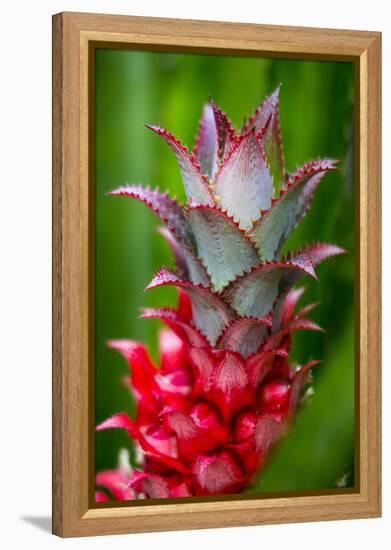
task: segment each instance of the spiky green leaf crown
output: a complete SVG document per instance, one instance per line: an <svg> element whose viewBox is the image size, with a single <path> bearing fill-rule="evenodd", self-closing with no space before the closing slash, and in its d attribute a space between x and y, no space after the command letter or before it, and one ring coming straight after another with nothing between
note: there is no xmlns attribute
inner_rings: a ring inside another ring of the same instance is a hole
<svg viewBox="0 0 391 550"><path fill-rule="evenodd" d="M164 285L173 285L184 290L190 299L192 306L192 321L187 324L187 331L193 332L190 338L206 339L211 346L230 350L247 357L257 352L270 334L279 330L281 304L292 287L304 274L316 278L314 267L325 258L342 253L342 249L334 245L316 244L282 258L281 249L287 238L305 215L310 206L313 194L326 172L336 170L336 161L326 159L309 162L291 174L286 173L280 136L278 106L279 88L256 109L239 132L234 130L225 113L212 101L204 107L192 155L169 131L155 126L146 126L165 139L177 158L188 200L188 206L182 206L164 193L137 185L126 185L110 193L134 198L146 204L158 215L166 226L160 231L172 249L176 260L176 271L161 269L146 289ZM175 323L183 323L177 312L166 309L148 312L147 316L161 318L171 326Z"/></svg>

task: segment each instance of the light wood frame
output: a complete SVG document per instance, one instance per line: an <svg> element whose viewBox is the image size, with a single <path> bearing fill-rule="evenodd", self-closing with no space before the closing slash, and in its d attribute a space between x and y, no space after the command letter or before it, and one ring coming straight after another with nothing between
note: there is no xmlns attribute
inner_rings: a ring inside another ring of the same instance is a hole
<svg viewBox="0 0 391 550"><path fill-rule="evenodd" d="M53 16L53 533L63 537L75 536L252 525L257 524L376 517L381 513L381 197L381 33L288 27L73 13L63 13ZM346 60L354 63L356 87L356 175L359 192L358 208L359 258L357 263L359 284L358 349L359 359L358 406L356 413L359 486L353 493L247 499L244 494L240 499L211 502L172 503L130 507L94 508L89 497L91 478L89 449L91 408L89 398L92 356L89 322L93 313L90 299L93 288L90 241L93 221L89 204L90 199L89 116L91 65L91 49L108 41L118 47L189 50L220 53L235 52L251 55L312 59Z"/></svg>

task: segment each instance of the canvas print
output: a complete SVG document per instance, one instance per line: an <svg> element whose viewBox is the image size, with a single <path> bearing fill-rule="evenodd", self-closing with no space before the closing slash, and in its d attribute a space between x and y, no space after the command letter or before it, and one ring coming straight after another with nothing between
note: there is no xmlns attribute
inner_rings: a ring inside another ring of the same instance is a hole
<svg viewBox="0 0 391 550"><path fill-rule="evenodd" d="M95 61L95 439L95 502L102 505L135 500L196 498L262 494L291 494L354 489L355 483L355 307L354 77L351 62L305 61L236 56L98 49Z"/></svg>

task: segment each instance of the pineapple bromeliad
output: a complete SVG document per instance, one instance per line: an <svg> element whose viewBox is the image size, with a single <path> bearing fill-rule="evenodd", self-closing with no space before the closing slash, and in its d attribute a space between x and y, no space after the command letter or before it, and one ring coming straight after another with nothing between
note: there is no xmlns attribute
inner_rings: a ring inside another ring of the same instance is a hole
<svg viewBox="0 0 391 550"><path fill-rule="evenodd" d="M130 382L137 399L137 413L135 421L123 413L114 414L96 429L119 428L126 430L141 453L138 469L133 470L127 465L97 475L97 501L118 500L238 493L248 486L267 458L270 450L288 429L303 395L314 361L298 367L289 362L292 333L297 330L322 330L306 317L314 305L308 305L296 313L296 305L304 289L293 287L305 276L316 278L314 267L326 258L344 252L335 245L317 243L281 257L282 245L309 208L313 194L326 172L337 168L334 160L311 161L291 174L285 172L279 127L278 88L256 110L239 132L234 130L225 113L212 101L204 107L192 155L170 132L155 126L147 126L166 141L177 158L188 200L188 206L181 206L166 194L137 185L126 185L110 193L136 199L144 203L158 215L165 225L160 232L171 248L176 261L176 270L160 269L146 289L169 285L178 287L178 308L144 309L141 318L158 318L168 326L160 332L161 364L159 368L153 364L145 347L136 341L111 341L109 345L120 352L130 364Z"/></svg>

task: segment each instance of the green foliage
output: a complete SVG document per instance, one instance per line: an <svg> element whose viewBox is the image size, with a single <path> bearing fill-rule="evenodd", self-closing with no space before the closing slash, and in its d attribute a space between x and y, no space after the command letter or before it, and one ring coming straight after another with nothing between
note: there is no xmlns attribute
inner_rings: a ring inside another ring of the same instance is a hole
<svg viewBox="0 0 391 550"><path fill-rule="evenodd" d="M324 264L317 269L320 282L305 279L306 292L302 304L320 300L321 304L311 317L327 330L327 335L307 332L295 335L294 357L300 364L316 357L324 361L314 372L315 395L310 406L302 411L292 432L276 451L273 459L259 482L258 490L270 491L283 489L329 487L353 464L353 373L354 341L352 329L354 314L354 226L352 162L353 66L347 63L312 62L216 56L204 56L111 50L98 50L96 57L96 416L97 423L118 411L133 412L133 403L127 388L120 382L128 370L120 357L104 345L107 339L130 338L144 341L156 356L157 320L138 320L140 307L157 307L174 304L175 292L171 287L144 294L143 290L159 267L173 265L171 252L163 238L157 234L158 220L145 206L134 201L105 196L107 192L127 183L155 186L181 201L185 199L181 178L176 161L164 142L144 127L145 122L166 127L191 148L203 105L210 95L231 115L234 126L241 127L243 113L250 115L259 102L280 83L280 119L287 170L291 171L309 159L327 157L341 159L343 171L327 175L317 191L311 210L286 243L286 248L295 249L317 240L335 243L350 251L347 255ZM119 448L129 446L129 440L120 430L100 432L96 438L96 469L114 466Z"/></svg>

